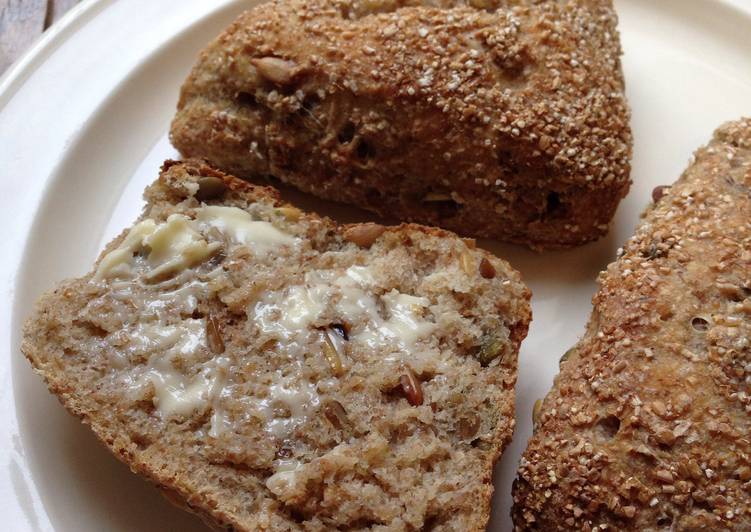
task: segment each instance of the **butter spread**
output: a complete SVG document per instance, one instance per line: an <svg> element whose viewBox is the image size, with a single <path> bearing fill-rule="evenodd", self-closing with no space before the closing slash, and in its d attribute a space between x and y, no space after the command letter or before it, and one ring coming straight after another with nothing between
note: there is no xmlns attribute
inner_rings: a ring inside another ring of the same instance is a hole
<svg viewBox="0 0 751 532"><path fill-rule="evenodd" d="M175 415L187 415L204 406L208 403L215 379L206 372L202 372L194 378L189 380L183 375L170 368L161 369L151 368L143 376L154 386L154 403L163 417L169 417Z"/></svg>
<svg viewBox="0 0 751 532"><path fill-rule="evenodd" d="M254 307L253 314L261 331L283 340L306 338L313 326L335 322L345 322L352 325L350 341L354 343L363 343L371 347L383 347L409 352L415 350L422 339L430 335L437 327L436 323L426 316L430 301L426 298L404 294L394 290L381 296L380 303L375 295L363 286L372 282L373 277L366 267L352 266L341 275L332 272L317 272L306 275L305 284L290 286L282 292L268 292ZM384 310L388 317L383 317Z"/></svg>
<svg viewBox="0 0 751 532"><path fill-rule="evenodd" d="M269 387L268 396L260 401L259 410L266 419L266 430L279 439L283 439L289 436L295 428L307 420L309 415L317 411L319 404L319 398L315 386L311 383L301 379L299 375L295 379L282 376L281 372L277 372L274 383ZM280 415L278 411L280 407L287 410Z"/></svg>
<svg viewBox="0 0 751 532"><path fill-rule="evenodd" d="M142 248L144 239L156 230L156 223L152 219L147 219L137 224L133 227L120 245L114 250L103 257L93 279L97 281L107 278L128 275L131 271L131 263L135 252Z"/></svg>
<svg viewBox="0 0 751 532"><path fill-rule="evenodd" d="M290 459L288 460L275 460L273 464L275 468L276 472L266 480L266 487L277 496L281 496L288 492L289 488L295 483L297 474L301 470L303 466L297 459Z"/></svg>
<svg viewBox="0 0 751 532"><path fill-rule="evenodd" d="M356 282L361 286L368 286L374 283L375 279L372 271L366 266L353 265L346 270L345 275L350 278Z"/></svg>
<svg viewBox="0 0 751 532"><path fill-rule="evenodd" d="M144 238L143 243L151 249L146 260L151 268L148 277L155 278L168 273L181 270L204 261L216 252L221 246L219 242L208 243L197 231L193 229L191 220L182 214L171 214L165 223L159 224L155 230Z"/></svg>
<svg viewBox="0 0 751 532"><path fill-rule="evenodd" d="M163 420L211 408L209 436L218 437L237 422L222 403L232 395L228 358L210 353L207 346L206 319L189 318L210 295L213 278L223 273L219 267L200 280L188 269L207 260L222 246L246 246L262 252L272 252L282 246L293 245L299 240L266 222L254 220L248 212L234 207L206 206L196 209L196 219L173 213L163 224L147 219L134 226L118 247L103 258L93 278L97 281L113 278L111 299L136 305L137 323L128 323L133 310L129 310L111 346L127 346L113 354L121 371L116 377L126 382L135 397L150 397ZM319 390L336 387L336 377L314 384L306 376L305 360L310 346L321 344L321 328L336 322L350 326L348 346L336 350L345 353L351 348L384 351L384 360L398 362L408 355L414 361L433 357L437 351L426 339L438 328L430 311L430 300L393 290L379 296L374 292L375 274L368 266L352 266L345 270L309 271L300 283L275 291L268 291L248 309L248 318L254 322L261 334L280 340L279 347L290 360L283 369L257 375L258 382L251 395L240 398L256 418L260 418L267 433L278 439L286 439L320 407ZM300 465L279 463L267 484L272 491L293 483ZM132 280L140 274L147 280L175 273L172 289L136 294L139 285ZM131 369L134 360L144 361Z"/></svg>
<svg viewBox="0 0 751 532"><path fill-rule="evenodd" d="M281 299L278 293L270 293L255 307L255 318L262 331L284 340L291 340L306 332L311 325L325 310L329 290L327 286L319 285L309 287L297 285L290 287Z"/></svg>
<svg viewBox="0 0 751 532"><path fill-rule="evenodd" d="M171 214L166 222L158 224L152 219L147 219L135 225L117 248L103 257L93 279L97 281L120 277L133 277L137 253L147 252L144 276L147 281L178 272L201 263L215 254L222 246L223 242L213 241L207 237L213 227L236 245L246 245L261 252L268 252L281 245L292 245L297 239L281 231L268 222L254 220L248 212L235 207L210 206L197 209L195 221L182 214Z"/></svg>
<svg viewBox="0 0 751 532"><path fill-rule="evenodd" d="M229 358L212 354L207 347L206 318L192 318L200 302L210 297L211 287L223 272L220 266L206 273L202 281L189 269L206 261L223 246L247 246L263 252L272 252L281 246L293 245L298 239L281 231L268 222L255 220L240 208L210 206L197 209L195 220L181 214L172 214L161 224L149 218L135 225L116 249L104 256L94 276L94 281L111 280L108 305L118 313L122 328L108 336L109 355L114 367L120 370L111 377L126 386L133 400L151 398L159 416L165 419L211 408L209 436L218 437L235 422L223 405L223 400L231 395L232 387L229 377ZM263 382L255 396L243 398L264 420L268 432L278 438L285 438L317 409L319 402L316 386L303 377L302 356L295 356L291 368L260 377ZM326 294L321 290L299 287L291 292L283 308L269 306L267 328L278 333L284 330L306 330L324 310ZM134 281L139 277L147 281L167 275L172 279L169 290L144 290L144 285ZM282 328L274 329L272 322L281 317Z"/></svg>
<svg viewBox="0 0 751 532"><path fill-rule="evenodd" d="M425 319L423 315L430 302L427 298L408 295L393 290L389 293L385 294L382 298L385 303L390 315L389 320L374 320L374 326L367 329L363 334L363 340L373 347L379 345L387 338L393 341L401 348L407 350L413 350L418 340L431 334L436 329L436 324Z"/></svg>
<svg viewBox="0 0 751 532"><path fill-rule="evenodd" d="M179 358L187 361L191 360L199 349L206 344L205 333L205 319L188 319L174 325L165 325L158 323L138 323L129 334L131 341L131 348L138 352L149 353L153 352L158 353L160 358L168 360Z"/></svg>
<svg viewBox="0 0 751 532"><path fill-rule="evenodd" d="M236 207L216 206L208 206L197 209L197 220L210 227L214 227L227 236L235 243L246 245L266 251L280 245L288 245L294 242L295 238L281 231L268 222L253 220L250 214L243 210Z"/></svg>
<svg viewBox="0 0 751 532"><path fill-rule="evenodd" d="M144 301L144 306L142 317L146 318L167 316L171 314L192 314L198 307L198 301L207 299L209 295L209 283L196 280L192 280L176 289L159 293L152 299Z"/></svg>
<svg viewBox="0 0 751 532"><path fill-rule="evenodd" d="M147 357L148 361L146 365L137 367L128 374L126 378L130 383L136 396L143 396L150 386L153 390L153 402L161 416L165 418L176 415L187 415L206 406L215 392L214 388L218 380L217 363L214 359L201 365L199 370L193 378L185 374L180 368L195 363L206 345L205 330L205 319L187 319L175 324L169 325L158 323L139 323L128 332L130 341L129 349L131 356Z"/></svg>

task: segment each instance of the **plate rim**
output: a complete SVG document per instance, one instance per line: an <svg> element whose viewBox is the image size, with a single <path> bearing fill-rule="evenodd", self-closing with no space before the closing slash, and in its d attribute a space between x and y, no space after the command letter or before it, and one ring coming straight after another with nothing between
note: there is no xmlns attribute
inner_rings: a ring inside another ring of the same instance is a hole
<svg viewBox="0 0 751 532"><path fill-rule="evenodd" d="M22 54L0 77L0 111L2 111L10 100L23 86L32 73L43 64L46 59L75 32L95 18L101 11L114 2L114 0L83 0L68 11L55 23L42 34L27 51Z"/></svg>
<svg viewBox="0 0 751 532"><path fill-rule="evenodd" d="M51 55L71 37L92 21L107 8L113 4L115 0L83 0L41 36L39 40L0 77L0 114L4 111L11 100L25 85L34 72L44 65ZM48 175L37 176L34 185L39 187L40 194L29 200L34 213L26 217L19 226L11 225L12 233L22 236L21 250L14 250L11 261L4 264L0 270L3 282L0 289L0 296L4 297L5 302L0 313L3 320L0 331L7 330L11 333L13 327L19 325L16 321L15 297L18 279L17 272L19 266L23 264L39 203L46 197L50 181L55 175L54 171ZM0 366L0 382L11 385L3 391L0 397L0 405L11 409L14 419L16 414L16 404L10 357L21 355L13 352L9 334L6 349L10 347L9 353L1 353ZM745 18L751 16L751 3L743 0L701 0L715 3ZM44 530L51 529L41 500L32 500L33 509L43 522L37 524ZM15 495L2 504L9 511L12 503L18 506ZM19 511L14 505L14 514L24 517L24 511ZM11 429L17 433L18 428L15 424ZM167 38L166 42L177 34L173 34ZM62 161L63 154L56 161ZM214 11L209 8L206 13ZM24 519L23 523L31 525ZM4 474L2 482L6 482Z"/></svg>

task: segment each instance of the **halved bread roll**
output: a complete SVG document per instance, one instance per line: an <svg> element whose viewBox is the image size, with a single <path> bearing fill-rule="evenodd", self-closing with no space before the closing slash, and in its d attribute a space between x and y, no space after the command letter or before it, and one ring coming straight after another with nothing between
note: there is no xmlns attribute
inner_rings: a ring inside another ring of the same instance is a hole
<svg viewBox="0 0 751 532"><path fill-rule="evenodd" d="M446 231L414 225L386 227L369 224L342 227L279 202L273 189L254 187L196 161L166 162L159 180L146 190L147 205L139 221L108 245L90 274L64 282L43 297L26 325L22 350L68 410L81 418L117 457L215 526L240 530L483 529L489 515L492 467L511 436L514 423L514 392L518 350L530 321L529 292L509 264Z"/></svg>

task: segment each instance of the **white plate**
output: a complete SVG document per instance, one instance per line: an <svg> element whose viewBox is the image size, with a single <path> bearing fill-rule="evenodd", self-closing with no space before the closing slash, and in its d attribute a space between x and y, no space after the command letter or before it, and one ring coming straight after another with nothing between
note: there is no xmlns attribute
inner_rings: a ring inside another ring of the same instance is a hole
<svg viewBox="0 0 751 532"><path fill-rule="evenodd" d="M5 530L85 530L204 530L197 520L175 509L98 445L90 432L66 414L33 374L18 350L20 327L35 298L63 277L84 274L102 245L139 214L141 188L155 178L162 159L175 154L165 137L180 85L200 48L251 1L206 0L84 0L0 81L0 215L4 261L0 262L0 337L5 338L0 359L0 505ZM534 322L521 352L517 406L517 432L497 471L492 530L509 530L510 489L518 459L531 432L531 406L546 393L558 368L558 357L579 338L588 315L597 272L613 258L616 248L630 235L654 185L672 182L684 168L691 154L721 122L751 113L751 58L748 37L751 32L751 3L746 0L619 0L617 4L621 20L625 68L635 136L634 187L619 209L611 234L600 242L570 251L538 255L515 247L486 244L521 270L533 293ZM351 221L368 215L306 198L303 204Z"/></svg>

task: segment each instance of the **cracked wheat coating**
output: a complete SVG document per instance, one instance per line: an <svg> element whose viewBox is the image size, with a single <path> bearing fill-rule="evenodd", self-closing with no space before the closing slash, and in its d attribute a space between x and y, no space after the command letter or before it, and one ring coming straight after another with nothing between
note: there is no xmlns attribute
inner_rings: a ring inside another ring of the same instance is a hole
<svg viewBox="0 0 751 532"><path fill-rule="evenodd" d="M303 190L327 198L360 206L387 216L445 227L467 236L488 237L540 247L563 247L585 243L604 234L619 202L629 188L631 140L620 59L617 19L610 0L491 1L283 0L261 5L245 13L204 50L184 85L171 131L172 142L186 156L205 156L224 169L246 178L272 175Z"/></svg>
<svg viewBox="0 0 751 532"><path fill-rule="evenodd" d="M553 389L535 410L536 428L520 466L515 486L513 515L516 530L631 530L637 531L751 530L751 310L751 118L721 126L708 146L697 151L694 162L671 189L655 189L655 204L645 213L645 219L620 256L600 277L600 289L594 300L594 310L585 337L565 356Z"/></svg>
<svg viewBox="0 0 751 532"><path fill-rule="evenodd" d="M26 327L22 350L66 408L85 422L119 459L166 491L171 500L204 517L213 526L241 531L406 530L484 530L490 510L492 468L513 431L517 353L530 321L529 293L516 272L503 261L446 231L413 225L386 228L372 224L342 226L279 203L275 191L224 175L199 161L167 162L158 181L146 190L147 205L140 221L108 245L91 274L65 282L43 297Z"/></svg>

